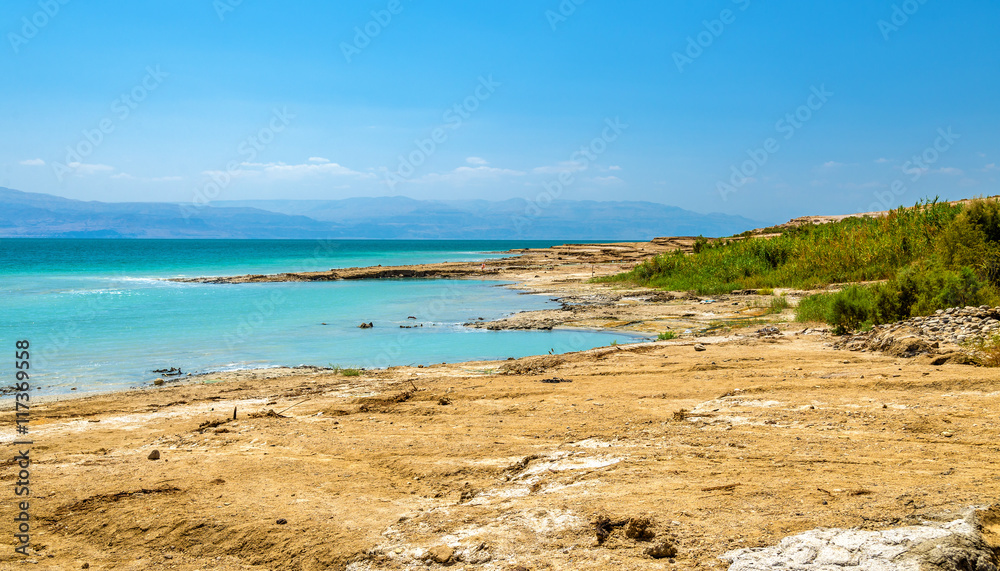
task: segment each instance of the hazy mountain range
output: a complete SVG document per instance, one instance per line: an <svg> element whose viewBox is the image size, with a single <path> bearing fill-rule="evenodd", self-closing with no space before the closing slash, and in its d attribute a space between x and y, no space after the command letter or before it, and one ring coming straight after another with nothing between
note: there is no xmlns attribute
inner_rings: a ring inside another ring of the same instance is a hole
<svg viewBox="0 0 1000 571"><path fill-rule="evenodd" d="M764 225L759 222L725 214L702 214L651 202L605 202L559 200L542 206L518 198L502 201L470 200L418 200L402 197L358 198L325 201L309 200L275 200L219 201L206 206L165 203L109 203L68 199L46 194L30 193L0 187L0 237L180 238L254 238L489 239L646 240L654 237L691 235L726 236Z"/></svg>

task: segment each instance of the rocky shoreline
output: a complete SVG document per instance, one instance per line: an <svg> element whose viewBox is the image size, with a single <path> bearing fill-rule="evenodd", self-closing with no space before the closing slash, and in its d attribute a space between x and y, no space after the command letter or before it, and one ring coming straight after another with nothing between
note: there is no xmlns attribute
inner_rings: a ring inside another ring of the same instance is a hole
<svg viewBox="0 0 1000 571"><path fill-rule="evenodd" d="M974 350L969 346L974 342L1000 333L1000 307L978 306L978 307L951 308L936 311L934 315L916 317L895 323L875 326L869 331L846 335L837 340L834 345L838 349L867 352L874 351L894 356L910 358L922 355L931 356L930 364L942 364L948 362L966 365L974 360Z"/></svg>
<svg viewBox="0 0 1000 571"><path fill-rule="evenodd" d="M448 262L394 266L375 266L332 269L327 271L291 272L264 275L260 274L169 279L174 282L220 284L322 281L419 278L484 279L511 279L528 278L528 273L549 274L548 279L555 279L569 268L589 270L593 276L619 273L656 254L677 249L691 249L695 241L693 237L655 239L649 242L630 242L599 244L568 244L540 249L518 249L505 252L506 257L478 262Z"/></svg>
<svg viewBox="0 0 1000 571"><path fill-rule="evenodd" d="M204 283L415 277L500 278L519 290L554 296L562 307L466 325L491 329L595 328L664 335L664 340L609 346L578 353L365 371L304 367L205 374L145 389L33 405L33 433L44 455L32 474L45 483L47 494L38 505L37 562L61 568L262 571L453 569L470 571L647 569L750 570L776 566L803 571L847 568L996 571L1000 542L997 508L987 509L1000 492L1000 429L983 413L996 407L997 383L992 369L963 366L961 341L996 331L1000 308L958 308L836 339L823 327L792 322L792 308L807 292L780 290L790 307L774 310L773 296L747 290L713 297L586 282L592 276L618 272L665 248L685 247L682 239L658 244L562 246L489 262L444 267L368 268L311 274L198 279ZM15 410L2 410L0 422L14 424Z"/></svg>

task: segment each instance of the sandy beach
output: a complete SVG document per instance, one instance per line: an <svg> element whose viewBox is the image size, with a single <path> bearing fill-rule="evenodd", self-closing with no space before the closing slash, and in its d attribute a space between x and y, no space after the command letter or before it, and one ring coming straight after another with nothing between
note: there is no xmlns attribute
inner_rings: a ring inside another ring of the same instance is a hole
<svg viewBox="0 0 1000 571"><path fill-rule="evenodd" d="M273 369L206 375L147 389L39 404L31 409L33 549L28 560L4 550L4 568L79 569L420 569L726 569L726 552L777 545L783 538L818 528L842 528L874 533L906 526L936 526L969 517L987 551L999 546L1000 518L995 510L970 515L970 508L989 508L1000 489L996 375L991 370L956 363L947 343L917 354L838 349L823 325L793 323L792 309L769 315L765 297L751 291L705 299L691 294L585 283L591 277L621 272L653 254L694 244L685 237L644 243L568 246L517 252L486 263L350 269L326 273L203 279L212 283L413 277L454 277L509 280L515 289L557 298L563 307L469 326L492 328L596 327L651 334L673 330L677 339L613 346L572 354L368 371L352 376L321 368ZM6 459L3 480L13 486L12 460ZM15 413L7 406L0 421L13 426ZM806 292L785 292L793 304Z"/></svg>

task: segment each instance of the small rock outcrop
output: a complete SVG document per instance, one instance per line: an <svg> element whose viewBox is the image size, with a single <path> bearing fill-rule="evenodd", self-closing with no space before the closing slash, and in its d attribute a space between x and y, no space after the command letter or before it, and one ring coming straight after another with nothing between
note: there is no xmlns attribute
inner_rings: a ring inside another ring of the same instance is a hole
<svg viewBox="0 0 1000 571"><path fill-rule="evenodd" d="M831 569L845 569L897 571L998 571L992 530L997 508L986 511L972 510L962 519L944 523L926 521L921 525L876 531L865 531L853 529L818 529L787 537L774 546L763 548L748 548L727 552L720 558L730 563L728 571L758 571L762 569L780 569L788 571L821 571Z"/></svg>
<svg viewBox="0 0 1000 571"><path fill-rule="evenodd" d="M894 323L875 326L869 331L845 336L835 343L836 348L857 351L876 351L899 357L912 357L917 355L947 353L968 342L1000 334L1000 307L979 306L938 310L934 315L917 317Z"/></svg>

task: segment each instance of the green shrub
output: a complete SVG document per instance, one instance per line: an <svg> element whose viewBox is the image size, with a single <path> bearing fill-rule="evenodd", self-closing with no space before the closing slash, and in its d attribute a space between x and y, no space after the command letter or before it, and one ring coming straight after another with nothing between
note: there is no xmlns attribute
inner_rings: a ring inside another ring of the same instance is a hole
<svg viewBox="0 0 1000 571"><path fill-rule="evenodd" d="M975 267L979 275L990 284L996 286L1000 286L1000 244L990 244L985 248L979 261L975 263Z"/></svg>
<svg viewBox="0 0 1000 571"><path fill-rule="evenodd" d="M970 202L963 210L960 217L970 223L984 235L987 241L994 242L1000 242L1000 201L984 199L977 199Z"/></svg>
<svg viewBox="0 0 1000 571"><path fill-rule="evenodd" d="M714 295L737 289L755 289L772 294L775 287L815 288L835 284L878 282L874 285L848 287L837 293L815 295L802 300L795 313L798 321L825 321L841 332L872 324L892 322L954 306L1000 304L1000 199L976 199L964 205L949 205L933 199L919 203L912 208L900 208L878 218L848 218L835 223L771 229L779 236L765 238L747 232L728 240L710 241L699 237L692 255L677 251L661 254L635 267L631 272L593 280L601 282L629 282L652 287ZM786 300L772 299L768 313L780 312L788 307Z"/></svg>
<svg viewBox="0 0 1000 571"><path fill-rule="evenodd" d="M887 322L919 315L928 315L938 309L960 306L979 305L985 301L983 284L972 269L968 267L962 267L956 270L948 270L937 264L919 263L901 270L895 279L880 287L886 291L881 297L885 299L884 305L880 304L878 313L880 322Z"/></svg>
<svg viewBox="0 0 1000 571"><path fill-rule="evenodd" d="M779 314L790 307L790 304L787 299L784 295L772 298L770 302L769 313L774 314Z"/></svg>
<svg viewBox="0 0 1000 571"><path fill-rule="evenodd" d="M693 245L693 253L697 254L703 251L709 245L709 241L703 236L699 235L696 239Z"/></svg>
<svg viewBox="0 0 1000 571"><path fill-rule="evenodd" d="M800 322L821 322L828 323L830 320L830 308L833 296L824 292L823 294L815 294L802 299L796 309L796 320Z"/></svg>
<svg viewBox="0 0 1000 571"><path fill-rule="evenodd" d="M874 323L888 323L907 319L910 315L910 310L913 303L905 292L899 288L899 282L886 282L872 286L875 312Z"/></svg>
<svg viewBox="0 0 1000 571"><path fill-rule="evenodd" d="M868 286L851 286L837 293L813 295L801 301L796 312L796 320L801 321L823 321L833 325L837 333L844 333L867 324L883 324L907 319L914 316L931 314L938 309L997 303L996 288L981 283L973 270L967 267L956 270L945 270L938 266L917 264L900 271L895 279Z"/></svg>
<svg viewBox="0 0 1000 571"><path fill-rule="evenodd" d="M972 355L973 360L979 365L987 367L1000 367L1000 334L994 334L987 338L978 338L970 342L966 343L965 347Z"/></svg>
<svg viewBox="0 0 1000 571"><path fill-rule="evenodd" d="M657 338L659 340L671 340L677 338L676 332L670 331L666 331L659 334Z"/></svg>
<svg viewBox="0 0 1000 571"><path fill-rule="evenodd" d="M333 372L335 374L352 377L361 375L361 370L353 368L345 368L338 365L332 365L332 363L329 367Z"/></svg>
<svg viewBox="0 0 1000 571"><path fill-rule="evenodd" d="M852 285L834 294L830 303L829 312L829 323L834 326L834 333L843 334L856 329L866 322L871 323L875 318L875 300L871 289L855 285Z"/></svg>
<svg viewBox="0 0 1000 571"><path fill-rule="evenodd" d="M801 226L783 230L779 237L750 237L707 243L697 247L697 253L687 254L677 251L659 255L637 266L630 272L594 280L600 282L630 282L648 286L711 295L738 289L753 289L783 287L805 288L831 284L890 279L901 268L941 250L938 243L942 230L954 222L963 207L929 201L908 209L901 208L879 218L849 218L835 223ZM967 220L970 230L957 233L954 238L958 240L979 226Z"/></svg>

